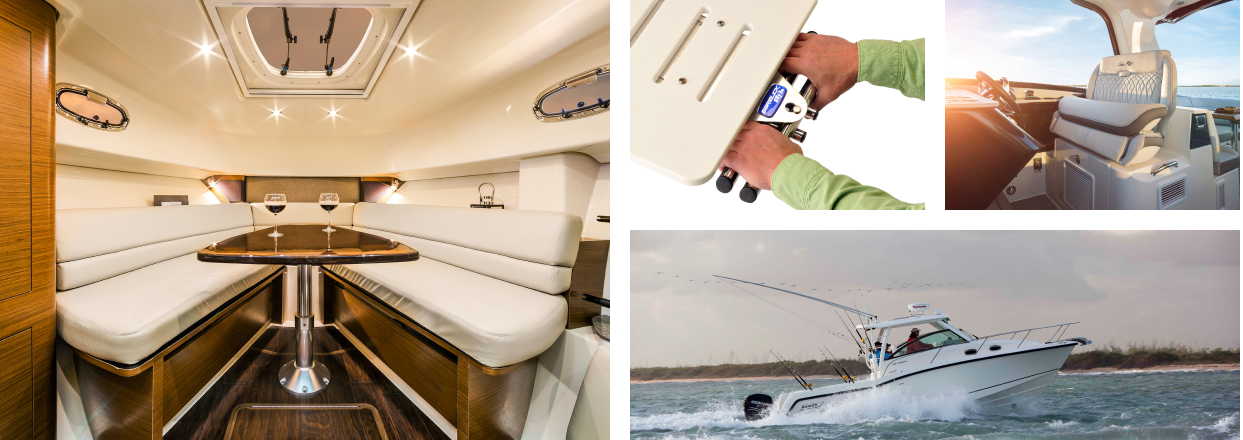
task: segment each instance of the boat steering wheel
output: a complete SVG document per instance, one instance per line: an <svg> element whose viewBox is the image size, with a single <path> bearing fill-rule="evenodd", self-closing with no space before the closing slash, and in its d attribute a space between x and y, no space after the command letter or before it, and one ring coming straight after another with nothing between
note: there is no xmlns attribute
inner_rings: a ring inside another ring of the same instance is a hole
<svg viewBox="0 0 1243 440"><path fill-rule="evenodd" d="M997 101L1000 106L999 110L1008 117L1013 118L1023 113L1009 87L1003 86L982 71L977 71L976 76L978 83L978 88L977 93L982 96Z"/></svg>

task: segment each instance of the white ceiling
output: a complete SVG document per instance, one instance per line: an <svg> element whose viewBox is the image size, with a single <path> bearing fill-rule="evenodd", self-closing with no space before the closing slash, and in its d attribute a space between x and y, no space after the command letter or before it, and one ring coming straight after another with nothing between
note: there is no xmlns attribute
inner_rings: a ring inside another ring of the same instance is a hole
<svg viewBox="0 0 1243 440"><path fill-rule="evenodd" d="M608 62L608 0L423 0L369 99L279 98L242 98L202 4L198 1L52 0L61 12L57 80L93 87L125 104L134 118L129 129L120 133L93 132L58 120L58 142L85 149L223 172L300 175L388 174L518 159L553 152L592 149L607 159L608 115L554 124L537 123L530 114L530 102L541 89L576 73ZM325 151L339 155L344 145L353 155L325 164ZM333 5L344 6L358 0L340 0ZM476 116L478 124L461 133ZM340 117L329 118L332 108Z"/></svg>

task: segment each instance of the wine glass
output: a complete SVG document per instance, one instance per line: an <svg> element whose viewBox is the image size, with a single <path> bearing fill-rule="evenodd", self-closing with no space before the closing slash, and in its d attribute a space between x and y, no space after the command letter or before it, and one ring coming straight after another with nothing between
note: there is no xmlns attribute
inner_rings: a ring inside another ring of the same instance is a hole
<svg viewBox="0 0 1243 440"><path fill-rule="evenodd" d="M322 231L330 233L337 231L331 227L331 213L339 204L339 196L335 193L321 193L319 199L319 203L322 209L323 209L329 213L328 227Z"/></svg>
<svg viewBox="0 0 1243 440"><path fill-rule="evenodd" d="M284 235L278 232L278 222L275 220L275 216L281 212L286 208L286 196L283 194L267 194L264 199L264 204L267 210L274 214L274 233L268 234L269 237L280 237Z"/></svg>

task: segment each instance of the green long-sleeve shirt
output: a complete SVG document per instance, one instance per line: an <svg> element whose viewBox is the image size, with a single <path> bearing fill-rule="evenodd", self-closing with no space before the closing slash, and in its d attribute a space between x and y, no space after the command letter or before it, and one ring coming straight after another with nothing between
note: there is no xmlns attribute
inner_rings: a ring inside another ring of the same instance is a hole
<svg viewBox="0 0 1243 440"><path fill-rule="evenodd" d="M819 163L800 154L793 154L785 158L774 171L771 179L773 192L780 199L795 209L873 209L924 210L924 203L910 204L900 201L878 188L862 185L847 176L834 174ZM874 85L896 89L906 96L923 100L925 91L924 68L924 39L909 41L860 40L857 44L859 52L859 69L858 82L866 81Z"/></svg>

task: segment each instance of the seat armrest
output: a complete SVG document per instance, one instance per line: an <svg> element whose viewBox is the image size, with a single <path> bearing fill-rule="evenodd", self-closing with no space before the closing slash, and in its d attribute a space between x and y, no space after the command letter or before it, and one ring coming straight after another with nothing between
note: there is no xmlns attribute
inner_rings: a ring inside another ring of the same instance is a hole
<svg viewBox="0 0 1243 440"><path fill-rule="evenodd" d="M1104 132L1120 136L1128 137L1138 134L1154 121L1165 117L1168 113L1169 107L1163 104L1130 104L1090 100L1072 96L1064 96L1059 103L1059 112L1063 118L1071 122Z"/></svg>

